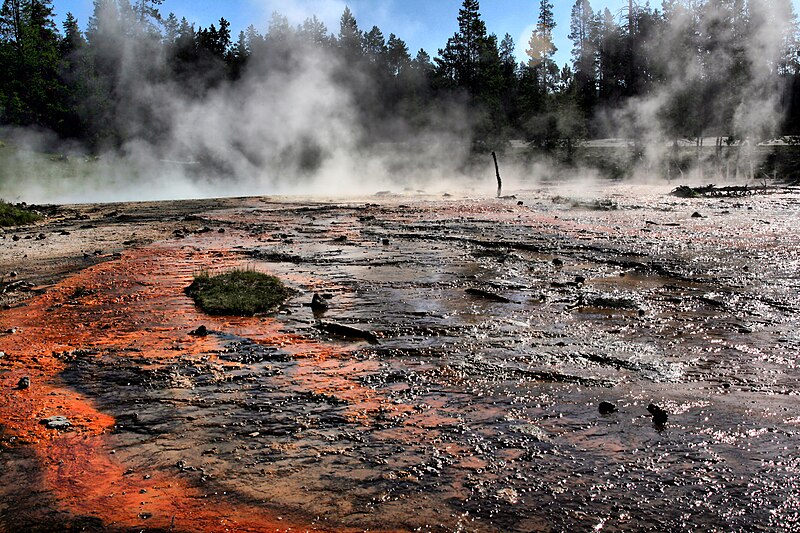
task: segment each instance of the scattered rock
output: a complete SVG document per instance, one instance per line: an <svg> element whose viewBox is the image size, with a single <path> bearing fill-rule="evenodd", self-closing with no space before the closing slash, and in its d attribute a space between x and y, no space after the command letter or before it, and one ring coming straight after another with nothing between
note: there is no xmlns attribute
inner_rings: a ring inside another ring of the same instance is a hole
<svg viewBox="0 0 800 533"><path fill-rule="evenodd" d="M648 405L647 409L653 417L653 423L658 426L663 426L667 422L668 418L668 413L660 407L652 403Z"/></svg>
<svg viewBox="0 0 800 533"><path fill-rule="evenodd" d="M21 378L18 382L17 387L18 390L25 390L29 388L30 386L30 378L26 376Z"/></svg>
<svg viewBox="0 0 800 533"><path fill-rule="evenodd" d="M41 423L49 429L64 430L71 427L71 422L64 416L59 415L46 418L41 420Z"/></svg>
<svg viewBox="0 0 800 533"><path fill-rule="evenodd" d="M603 401L599 403L598 409L600 414L605 415L611 414L618 411L618 409L614 403Z"/></svg>
<svg viewBox="0 0 800 533"><path fill-rule="evenodd" d="M209 331L205 325L200 325L199 327L189 333L189 335L201 337L206 337L209 333Z"/></svg>

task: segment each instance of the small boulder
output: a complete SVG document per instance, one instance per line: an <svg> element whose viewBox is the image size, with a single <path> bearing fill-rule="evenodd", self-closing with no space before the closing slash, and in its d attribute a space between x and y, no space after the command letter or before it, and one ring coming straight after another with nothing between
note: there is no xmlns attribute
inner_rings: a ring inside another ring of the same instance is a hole
<svg viewBox="0 0 800 533"><path fill-rule="evenodd" d="M562 267L564 264L563 260L562 260L558 258L554 258L552 261L552 264L557 267Z"/></svg>
<svg viewBox="0 0 800 533"><path fill-rule="evenodd" d="M329 309L329 305L324 297L320 296L318 293L314 293L310 306L313 312L323 312Z"/></svg>
<svg viewBox="0 0 800 533"><path fill-rule="evenodd" d="M667 422L668 418L668 413L664 409L652 403L648 405L647 409L653 417L653 423L658 426L663 426Z"/></svg>
<svg viewBox="0 0 800 533"><path fill-rule="evenodd" d="M204 337L208 335L209 331L205 325L202 325L197 328L189 333L189 334L193 336Z"/></svg>
<svg viewBox="0 0 800 533"><path fill-rule="evenodd" d="M603 401L599 403L598 409L600 414L605 415L611 414L618 411L618 409L614 403Z"/></svg>
<svg viewBox="0 0 800 533"><path fill-rule="evenodd" d="M29 388L30 386L30 378L26 376L21 378L18 382L17 387L18 390L25 390Z"/></svg>
<svg viewBox="0 0 800 533"><path fill-rule="evenodd" d="M691 218L704 218L704 216L698 212L694 212L691 216Z"/></svg>

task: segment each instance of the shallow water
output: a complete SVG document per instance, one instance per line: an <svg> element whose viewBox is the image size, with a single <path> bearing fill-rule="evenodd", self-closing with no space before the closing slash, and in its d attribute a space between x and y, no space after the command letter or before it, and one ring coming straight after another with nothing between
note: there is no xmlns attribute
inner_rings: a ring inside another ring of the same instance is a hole
<svg viewBox="0 0 800 533"><path fill-rule="evenodd" d="M5 392L5 457L37 456L25 480L40 495L14 501L21 512L2 511L3 522L10 530L33 523L46 509L61 524L188 530L356 529L447 531L747 531L800 529L800 436L798 300L800 281L800 194L791 191L733 199L675 199L662 188L618 186L567 199L552 189L518 191L514 200L404 196L372 198L361 202L243 200L240 207L198 214L213 231L141 247L70 277L27 306L3 312L3 324L18 324L20 332L0 339L3 386L9 390L24 372L53 388L25 397L31 409L19 417L20 391ZM275 318L223 319L203 316L181 292L195 272L243 266L279 275L299 292ZM333 337L317 327L319 319L375 332L379 345ZM54 435L38 426L38 417L61 413L77 421L75 431ZM314 292L329 293L331 308L318 317L306 305ZM655 424L646 407L653 402L670 414L666 425ZM83 459L85 468L62 472L73 452ZM475 288L505 297L507 303L466 293ZM597 411L601 400L615 403L619 411L604 416ZM202 323L213 332L203 339L187 334ZM71 299L75 287L92 287L94 294ZM2 478L12 481L22 474L9 469ZM75 438L86 444L75 453Z"/></svg>

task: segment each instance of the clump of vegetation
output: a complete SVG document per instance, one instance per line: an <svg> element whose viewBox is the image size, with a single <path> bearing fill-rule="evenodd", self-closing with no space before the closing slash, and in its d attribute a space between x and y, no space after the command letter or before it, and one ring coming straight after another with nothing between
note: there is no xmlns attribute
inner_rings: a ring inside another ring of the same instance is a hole
<svg viewBox="0 0 800 533"><path fill-rule="evenodd" d="M0 227L7 227L28 224L35 222L41 219L41 216L31 210L21 206L11 204L3 200L0 200Z"/></svg>
<svg viewBox="0 0 800 533"><path fill-rule="evenodd" d="M233 270L219 275L211 276L206 271L197 275L190 286L185 289L186 294L191 297L202 310L213 315L250 316L275 312L291 295L292 291L283 284L278 278L258 272L247 270Z"/></svg>

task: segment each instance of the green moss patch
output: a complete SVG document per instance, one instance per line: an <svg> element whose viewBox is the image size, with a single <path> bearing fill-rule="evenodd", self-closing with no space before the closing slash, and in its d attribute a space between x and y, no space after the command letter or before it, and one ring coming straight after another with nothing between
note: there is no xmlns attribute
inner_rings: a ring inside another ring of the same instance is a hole
<svg viewBox="0 0 800 533"><path fill-rule="evenodd" d="M34 212L23 207L16 206L0 199L0 227L7 227L28 224L35 222L41 219L41 216Z"/></svg>
<svg viewBox="0 0 800 533"><path fill-rule="evenodd" d="M252 316L258 314L265 314L274 312L291 296L292 291L283 284L278 278L255 271L235 270L211 277L207 272L197 275L191 285L185 289L186 294L191 297L200 308L207 313L214 315Z"/></svg>

